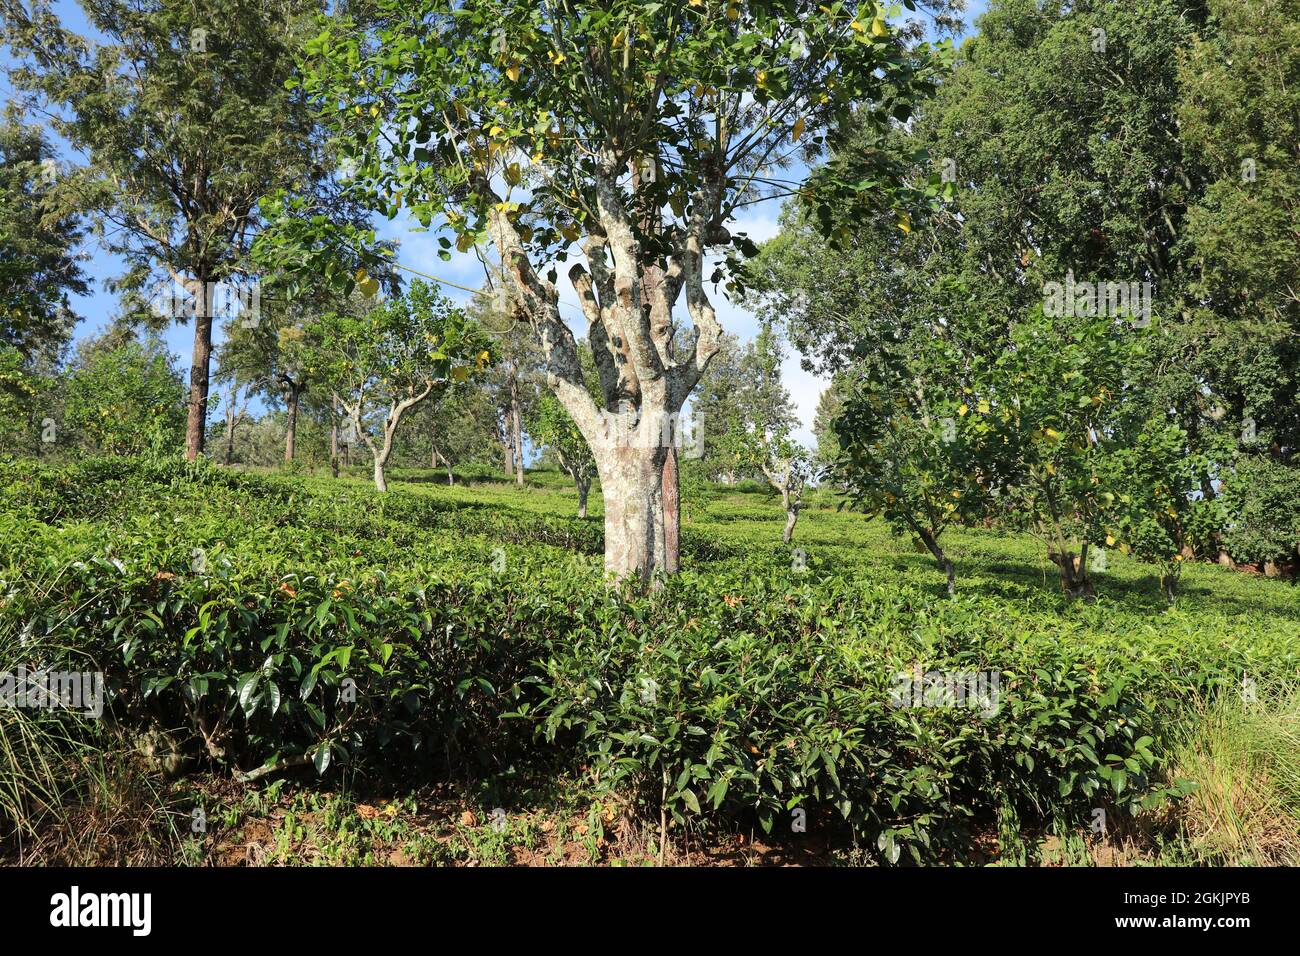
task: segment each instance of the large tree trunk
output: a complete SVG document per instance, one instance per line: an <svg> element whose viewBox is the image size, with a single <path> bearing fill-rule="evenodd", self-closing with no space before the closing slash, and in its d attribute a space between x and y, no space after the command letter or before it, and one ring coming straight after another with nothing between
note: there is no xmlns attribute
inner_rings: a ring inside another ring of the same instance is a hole
<svg viewBox="0 0 1300 956"><path fill-rule="evenodd" d="M196 460L204 452L205 430L209 390L213 322L208 301L207 275L205 271L197 274L194 285L195 307L195 327L187 411L186 456L188 460Z"/></svg>
<svg viewBox="0 0 1300 956"><path fill-rule="evenodd" d="M668 572L666 552L663 498L663 466L666 449L619 444L602 450L597 461L604 505L605 570L619 578L638 578L644 586L652 583L656 575Z"/></svg>
<svg viewBox="0 0 1300 956"><path fill-rule="evenodd" d="M296 427L299 404L299 389L291 388L288 393L286 431L284 459L287 464L293 462L295 455Z"/></svg>
<svg viewBox="0 0 1300 956"><path fill-rule="evenodd" d="M385 472L385 468L387 457L385 453L375 454L373 475L376 488L380 493L386 493L388 489L386 482Z"/></svg>

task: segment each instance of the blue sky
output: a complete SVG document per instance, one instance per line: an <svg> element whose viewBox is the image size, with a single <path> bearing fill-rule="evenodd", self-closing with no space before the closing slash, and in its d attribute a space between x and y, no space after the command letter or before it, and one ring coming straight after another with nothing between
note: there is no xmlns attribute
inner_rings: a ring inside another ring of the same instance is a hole
<svg viewBox="0 0 1300 956"><path fill-rule="evenodd" d="M454 254L448 263L438 258L435 235L410 231L415 224L403 215L392 221L377 219L376 226L382 236L400 243L398 258L403 265L475 288L483 282L483 268L473 254ZM93 289L88 296L73 297L72 308L81 318L75 331L78 339L96 333L110 322L118 307L117 297L105 289L106 282L125 271L122 262L89 240L85 249L87 256L84 266ZM783 368L783 378L797 408L800 425L795 437L811 447L813 440L811 427L818 400L827 383L824 379L802 370L798 353L789 356ZM757 243L776 235L780 211L779 202L773 201L746 207L731 231L747 233ZM723 327L748 342L758 331L758 322L752 313L729 302L723 290L709 291ZM193 325L186 323L171 325L164 333L169 349L177 356L177 365L187 377L193 345ZM84 35L93 34L79 5L71 0L60 0L54 5L66 26ZM560 283L561 300L573 306L561 310L577 334L585 334L585 325L577 308L575 296L563 278ZM973 0L968 4L967 24L985 8L987 0ZM465 301L469 295L449 286L442 289L452 300ZM13 92L6 78L0 73L0 93L8 100ZM64 162L76 163L82 160L61 143ZM0 51L0 66L12 63L5 51Z"/></svg>

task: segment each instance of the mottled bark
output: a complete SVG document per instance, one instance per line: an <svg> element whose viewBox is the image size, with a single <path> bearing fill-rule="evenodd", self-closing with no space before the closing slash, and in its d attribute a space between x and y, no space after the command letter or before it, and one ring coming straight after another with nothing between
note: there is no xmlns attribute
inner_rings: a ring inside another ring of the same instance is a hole
<svg viewBox="0 0 1300 956"><path fill-rule="evenodd" d="M657 576L667 573L665 531L662 496L664 448L625 445L604 449L597 459L604 506L605 570L619 579L638 578L645 587L651 585Z"/></svg>
<svg viewBox="0 0 1300 956"><path fill-rule="evenodd" d="M569 274L588 324L600 382L603 409L588 394L578 359L575 338L559 313L557 289L534 271L516 227L500 203L489 206L489 233L519 294L518 306L532 325L542 347L548 383L594 451L605 506L605 567L618 578L638 578L644 585L678 568L677 467L665 478L667 421L675 419L718 347L721 330L704 288L703 269L707 244L723 239L716 222L724 170L709 170L691 203L692 215L684 231L665 244L672 252L642 250L619 180L626 168L619 158L605 152L597 158L595 177L595 216L584 244L588 266L574 265ZM674 355L671 318L673 305L684 288L695 337L681 358ZM495 197L491 183L482 177L474 183L481 195Z"/></svg>

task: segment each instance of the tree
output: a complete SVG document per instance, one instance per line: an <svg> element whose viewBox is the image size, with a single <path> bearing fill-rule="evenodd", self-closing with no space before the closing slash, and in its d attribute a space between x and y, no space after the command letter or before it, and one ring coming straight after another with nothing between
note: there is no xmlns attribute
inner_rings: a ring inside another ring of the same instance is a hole
<svg viewBox="0 0 1300 956"><path fill-rule="evenodd" d="M223 463L229 465L233 463L236 432L240 425L251 422L248 410L254 394L264 388L264 383L259 378L250 378L237 369L229 368L220 371L216 379L220 390L213 396L220 404L224 425L224 442Z"/></svg>
<svg viewBox="0 0 1300 956"><path fill-rule="evenodd" d="M871 515L881 514L895 532L909 534L930 553L946 578L947 594L956 593L956 567L942 545L942 537L949 525L981 516L991 505L1007 469L1007 450L981 435L983 418L995 411L987 400L977 399L963 375L962 351L952 342L950 330L939 326L919 328L907 339L844 372L836 380L842 404L832 423L839 452L831 473L849 494L851 502Z"/></svg>
<svg viewBox="0 0 1300 956"><path fill-rule="evenodd" d="M736 437L744 431L744 423L748 417L744 404L746 389L743 347L734 333L722 332L718 349L697 386L694 397L694 411L702 433L700 466L712 481L734 484L739 478Z"/></svg>
<svg viewBox="0 0 1300 956"><path fill-rule="evenodd" d="M833 423L842 412L844 403L841 381L835 377L829 386L821 392L816 409L812 427L816 442L816 448L812 460L813 468L819 472L828 472L840 455L840 446Z"/></svg>
<svg viewBox="0 0 1300 956"><path fill-rule="evenodd" d="M484 294L475 297L469 308L470 313L484 328L492 330L494 344L494 363L487 372L485 383L496 409L495 422L498 443L501 448L506 474L513 477L518 487L524 487L524 423L530 419L541 388L541 354L530 328L517 320L501 276L497 274Z"/></svg>
<svg viewBox="0 0 1300 956"><path fill-rule="evenodd" d="M706 288L705 259L710 250L752 254L752 242L726 228L742 206L801 188L779 174L793 159L814 160L848 115L879 130L908 117L912 102L929 89L934 70L928 48L897 37L875 3L827 6L798 0L537 2L530 0L378 0L375 18L336 17L311 45L305 82L357 164L358 177L377 206L392 214L400 203L426 225L446 228L462 251L491 240L515 288L517 307L539 336L550 386L593 449L604 497L606 569L648 583L656 573L676 571L675 481L663 473L674 468L675 419L719 347L722 330ZM893 202L895 177L865 153L853 169L828 168L807 187L817 203ZM601 380L600 405L585 390L573 334L560 315L557 269L545 266L580 250L587 261L568 270L583 311ZM680 342L673 306L684 296L694 333ZM736 274L724 263L717 280Z"/></svg>
<svg viewBox="0 0 1300 956"><path fill-rule="evenodd" d="M9 106L0 125L0 349L15 349L23 362L58 350L67 343L75 318L69 306L67 295L88 293L77 247L85 235L71 202L66 182L39 128L23 125Z"/></svg>
<svg viewBox="0 0 1300 956"><path fill-rule="evenodd" d="M307 194L325 189L325 153L300 91L288 90L297 43L321 6L316 0L80 0L88 20L103 40L93 42L64 28L45 0L37 0L29 13L17 0L4 0L10 44L24 64L11 72L17 86L37 94L59 109L50 125L88 160L76 174L80 201L103 218L100 241L130 264L119 286L131 294L146 290L160 273L179 293L152 297L167 302L165 318L195 322L185 452L192 459L202 452L207 409L214 320L224 309L216 300L242 270L249 243L261 225L261 200L277 188ZM240 293L252 300L247 284Z"/></svg>
<svg viewBox="0 0 1300 956"><path fill-rule="evenodd" d="M756 468L781 495L786 518L782 539L786 544L791 541L802 503L802 493L810 475L810 462L806 450L793 441L791 434L797 420L791 399L781 380L781 367L786 351L773 325L764 324L753 342L747 345L741 364L746 385L740 405L746 418L741 431L730 438L737 449L738 460Z"/></svg>
<svg viewBox="0 0 1300 956"><path fill-rule="evenodd" d="M63 386L65 404L63 435L70 444L90 454L133 455L177 441L185 428L184 393L181 378L160 337L151 333L142 339L120 328L112 328L99 337L81 341Z"/></svg>
<svg viewBox="0 0 1300 956"><path fill-rule="evenodd" d="M548 393L541 396L534 411L530 426L530 432L535 439L554 454L560 466L573 480L578 494L578 517L586 519L589 492L596 473L595 459L584 437L573 420L554 396Z"/></svg>
<svg viewBox="0 0 1300 956"><path fill-rule="evenodd" d="M432 392L469 379L472 371L482 371L492 358L487 338L462 312L425 283L416 280L405 295L382 302L361 317L335 312L322 316L317 359L354 433L372 453L376 490L387 492L384 470L392 453L395 433L405 413L429 397Z"/></svg>
<svg viewBox="0 0 1300 956"><path fill-rule="evenodd" d="M1295 247L1300 231L1300 172L1295 145L1300 139L1300 4L1293 0L1267 0L1249 5L1210 0L1206 26L1180 54L1178 65L1179 100L1176 111L1181 139L1190 159L1205 171L1206 186L1189 208L1180 252L1193 266L1188 309L1199 335L1179 356L1177 366L1203 396L1199 427L1208 436L1200 440L1230 492L1222 554L1246 560L1269 560L1277 556L1277 542L1264 547L1269 523L1284 536L1295 519L1277 511L1278 491L1296 485L1281 469L1300 469L1300 260ZM1208 480L1206 497L1214 497Z"/></svg>

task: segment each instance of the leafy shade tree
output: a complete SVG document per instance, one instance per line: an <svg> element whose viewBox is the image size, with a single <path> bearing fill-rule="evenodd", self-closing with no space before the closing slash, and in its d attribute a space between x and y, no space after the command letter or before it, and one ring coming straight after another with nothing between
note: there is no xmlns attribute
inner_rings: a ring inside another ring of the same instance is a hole
<svg viewBox="0 0 1300 956"><path fill-rule="evenodd" d="M312 0L79 0L98 38L93 41L66 29L45 0L37 0L30 12L15 0L4 0L9 42L22 65L12 71L14 83L57 107L51 126L88 160L78 174L79 201L102 216L101 241L130 265L120 287L170 304L165 317L194 324L186 441L186 455L192 459L203 451L215 313L214 284L232 281L243 267L248 244L261 225L260 201L277 188L300 194L323 191L329 175L321 142L300 91L287 89L297 45L322 5ZM147 296L155 276L184 290L185 296Z"/></svg>
<svg viewBox="0 0 1300 956"><path fill-rule="evenodd" d="M489 340L463 313L425 283L416 280L404 296L390 298L360 317L331 312L320 319L320 350L317 360L347 417L351 433L364 442L372 454L376 489L386 493L385 469L393 448L394 437L404 414L438 390L457 382L466 382L474 372L482 371L491 359Z"/></svg>
<svg viewBox="0 0 1300 956"><path fill-rule="evenodd" d="M184 386L161 337L151 333L142 338L113 328L100 337L82 341L67 373L63 389L65 408L61 441L90 454L130 455L176 445L185 428Z"/></svg>
<svg viewBox="0 0 1300 956"><path fill-rule="evenodd" d="M71 203L66 177L62 176L40 130L20 123L10 107L0 123L0 349L15 349L22 361L32 361L40 352L56 352L67 342L75 319L68 303L68 294L85 294L88 290L78 259L77 248L84 234Z"/></svg>
<svg viewBox="0 0 1300 956"><path fill-rule="evenodd" d="M736 274L727 264L755 250L750 240L727 230L741 206L802 188L780 172L794 160L813 161L848 116L882 133L930 89L934 66L927 46L910 44L890 30L883 6L792 0L538 2L534 0L378 0L361 20L341 14L310 44L305 81L358 166L357 187L391 215L401 204L425 225L445 227L460 250L490 240L515 286L518 309L538 334L550 386L593 450L604 496L606 570L648 583L657 572L676 572L675 481L664 482L677 416L717 350L722 331L706 287L705 256L712 250L728 253L715 278ZM829 205L894 201L895 171L863 152L854 167L828 166L805 188L812 202ZM587 260L569 269L601 378L601 402L586 391L573 334L560 314L557 263L577 253ZM694 331L680 342L674 307L683 298ZM316 265L338 258L329 251L299 260Z"/></svg>
<svg viewBox="0 0 1300 956"><path fill-rule="evenodd" d="M1072 598L1095 599L1092 571L1105 569L1104 547L1118 544L1126 552L1136 543L1147 553L1164 558L1179 554L1193 487L1176 484L1173 462L1189 453L1181 431L1165 432L1149 407L1149 383L1133 377L1152 335L1105 317L1054 319L1039 309L1031 311L1013 330L1012 346L994 362L978 369L972 387L979 414L964 426L988 447L1012 449L1010 464L1002 470L1007 518L1021 517L1047 543L1051 560L1059 566L1062 590ZM1156 507L1164 508L1163 544L1151 539L1152 526L1142 520Z"/></svg>
<svg viewBox="0 0 1300 956"><path fill-rule="evenodd" d="M264 389L264 382L255 376L250 376L240 369L233 367L227 367L220 370L216 379L219 391L213 395L219 401L224 428L224 448L222 462L227 465L233 464L236 433L240 426L252 422L249 407L255 394Z"/></svg>
<svg viewBox="0 0 1300 956"><path fill-rule="evenodd" d="M976 399L963 381L960 354L939 328L919 330L908 343L853 367L836 378L842 408L832 421L839 453L831 474L847 490L851 502L871 515L881 514L896 533L909 534L929 552L945 576L948 595L956 593L956 567L942 546L942 535L950 525L982 516L991 505L1006 464L1003 446L986 441L983 419L994 412L988 400Z"/></svg>
<svg viewBox="0 0 1300 956"><path fill-rule="evenodd" d="M420 413L418 429L427 436L427 460L430 467L445 467L449 487L455 483L455 466L472 463L489 463L495 454L495 409L488 391L480 383L470 382L454 385L441 395L434 396L418 409Z"/></svg>
<svg viewBox="0 0 1300 956"><path fill-rule="evenodd" d="M1208 25L1178 57L1178 135L1191 161L1204 170L1207 185L1188 211L1180 252L1194 268L1189 307L1199 333L1191 364L1215 414L1201 416L1225 438L1229 453L1219 460L1225 472L1236 451L1252 457L1263 452L1279 462L1294 464L1300 444L1300 254L1300 152L1300 1L1268 0L1247 4L1208 0Z"/></svg>
<svg viewBox="0 0 1300 956"><path fill-rule="evenodd" d="M693 401L693 408L698 425L702 429L700 467L711 481L734 484L741 476L737 454L740 449L736 437L743 433L749 414L745 406L747 385L744 348L734 333L722 332L718 349L697 386Z"/></svg>
<svg viewBox="0 0 1300 956"><path fill-rule="evenodd" d="M269 399L283 405L285 413L282 460L290 464L295 458L298 421L304 397L319 379L319 371L313 364L313 358L320 350L319 314L327 308L323 297L304 297L285 303L263 303L255 320L240 316L226 323L224 340L217 350L217 363L220 377L234 376L257 385L259 391ZM361 293L354 293L350 302L355 312L368 307Z"/></svg>

